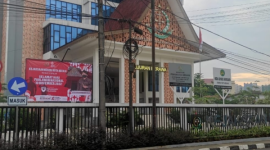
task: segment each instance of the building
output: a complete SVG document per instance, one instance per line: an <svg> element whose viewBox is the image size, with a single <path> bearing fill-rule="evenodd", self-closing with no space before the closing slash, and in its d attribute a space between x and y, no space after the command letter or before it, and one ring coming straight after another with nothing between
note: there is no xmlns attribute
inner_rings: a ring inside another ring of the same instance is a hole
<svg viewBox="0 0 270 150"><path fill-rule="evenodd" d="M4 67L1 73L1 81L6 84L12 77L25 77L25 62L26 58L31 58L49 60L61 60L65 55L65 61L85 63L89 63L93 64L93 103L99 103L99 89L98 40L97 35L98 26L97 12L98 12L96 0L32 0L24 1L10 0L6 3L22 7L33 8L40 8L38 11L47 10L42 13L25 10L23 11L7 11L9 6L1 8L0 17L3 21L1 25L1 37L0 56L3 63ZM204 42L203 49L203 55L199 54L198 46L199 40L193 27L189 24L182 24L175 14L182 18L188 19L187 15L184 10L182 4L179 0L156 0L157 17L156 28L168 34L157 33L155 46L156 48L156 64L160 67L166 68L167 72L156 72L156 81L157 101L160 103L176 103L177 96L173 93L183 93L184 97L191 96L192 94L187 87L169 87L169 69L168 67L170 63L187 64L191 65L193 83L193 72L194 64L200 61L207 61L219 58L225 57L226 55ZM110 20L106 20L105 29L105 60L109 65L106 74L114 80L115 93L117 98L116 102L123 103L127 102L129 98L128 61L126 57L123 57L123 47L129 36L129 24L125 22L119 22ZM136 22L150 23L151 13L149 0L135 0L129 1L113 0L109 0L104 7L104 16L121 19L126 18ZM136 77L133 81L133 102L140 103L148 103L152 101L151 95L152 91L152 76L150 71L144 70L135 70ZM132 38L138 42L140 52L134 60L136 65L145 66L150 66L151 62L151 30L144 25L134 23L133 26L135 26L143 31L143 35L139 35L132 31Z"/></svg>
<svg viewBox="0 0 270 150"><path fill-rule="evenodd" d="M262 85L262 92L269 92L270 90L270 85Z"/></svg>
<svg viewBox="0 0 270 150"><path fill-rule="evenodd" d="M243 86L241 85L236 84L236 93L240 93L243 89Z"/></svg>
<svg viewBox="0 0 270 150"><path fill-rule="evenodd" d="M258 83L244 83L244 90L248 91L247 90L249 89L257 91L261 91L261 88L256 84Z"/></svg>
<svg viewBox="0 0 270 150"><path fill-rule="evenodd" d="M232 89L230 90L230 94L232 94L232 95L240 93L242 90L242 86L235 83L235 81L233 81L231 82L232 86Z"/></svg>
<svg viewBox="0 0 270 150"><path fill-rule="evenodd" d="M209 85L213 85L214 81L213 79L203 79L205 84Z"/></svg>

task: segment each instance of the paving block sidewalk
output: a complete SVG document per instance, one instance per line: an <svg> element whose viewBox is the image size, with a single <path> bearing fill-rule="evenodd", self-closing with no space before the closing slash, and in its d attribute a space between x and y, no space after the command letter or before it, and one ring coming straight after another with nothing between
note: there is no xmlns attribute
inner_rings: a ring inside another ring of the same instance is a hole
<svg viewBox="0 0 270 150"><path fill-rule="evenodd" d="M130 150L175 150L239 150L252 149L269 148L270 146L270 137L265 137L261 138L254 138L244 139L226 140L220 141L204 142L194 143L190 143L175 145L160 146L154 147L139 148L129 149Z"/></svg>

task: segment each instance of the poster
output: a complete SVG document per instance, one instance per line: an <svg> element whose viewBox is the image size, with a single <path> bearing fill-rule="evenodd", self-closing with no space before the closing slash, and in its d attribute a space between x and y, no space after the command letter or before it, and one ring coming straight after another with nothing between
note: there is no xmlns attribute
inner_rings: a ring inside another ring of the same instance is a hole
<svg viewBox="0 0 270 150"><path fill-rule="evenodd" d="M92 102L92 90L93 86L92 77L92 64L77 63L67 62L54 61L31 59L26 59L25 78L29 87L24 95L28 97L28 101L34 101L38 102L40 101L45 102L43 101L52 102Z"/></svg>
<svg viewBox="0 0 270 150"><path fill-rule="evenodd" d="M214 88L221 89L232 89L231 80L231 71L230 69L214 68L213 69L214 84Z"/></svg>
<svg viewBox="0 0 270 150"><path fill-rule="evenodd" d="M192 87L192 78L191 65L187 64L183 64L169 63L169 85L172 86L179 86Z"/></svg>

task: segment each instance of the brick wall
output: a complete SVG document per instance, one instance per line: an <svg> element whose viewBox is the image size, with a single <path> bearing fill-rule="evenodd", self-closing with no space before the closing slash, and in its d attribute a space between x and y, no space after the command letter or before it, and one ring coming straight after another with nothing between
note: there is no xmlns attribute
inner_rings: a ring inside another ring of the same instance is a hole
<svg viewBox="0 0 270 150"><path fill-rule="evenodd" d="M164 103L174 103L174 94L169 85L169 73L168 69L165 73L164 71ZM168 63L164 63L164 67L168 68L169 67Z"/></svg>
<svg viewBox="0 0 270 150"><path fill-rule="evenodd" d="M23 18L23 46L22 55L22 76L24 79L25 75L25 59L27 58L42 59L43 55L43 29L42 25L45 20L45 14L40 14L32 12L33 13L24 13ZM2 55L1 60L3 64L3 68L1 72L1 82L5 82L5 70L4 65L5 67L6 41L6 20L7 14L6 7L4 7L3 17L3 25L2 46ZM45 9L46 1L47 0L29 0L24 2L24 6L29 7L40 8ZM8 0L4 0L5 3ZM39 3L41 4L36 4Z"/></svg>
<svg viewBox="0 0 270 150"><path fill-rule="evenodd" d="M194 52L199 52L197 47L192 46L184 41L185 37L180 26L179 25L175 16L170 13L169 13L171 10L169 5L167 1L161 0L156 0L156 6L160 6L160 8L158 7L155 8L160 10L164 9L169 11L169 12L163 11L168 15L170 22L169 31L172 31L172 35L165 39L161 39L157 38L155 39L156 41L155 46L158 48L163 48L175 50ZM137 39L139 45L153 46L152 45L151 34L145 26L139 25L138 27L143 31L143 35L139 35L133 32L132 34L132 38ZM126 42L129 37L128 29L120 32L123 32L121 33L116 33L112 36L110 32L109 31L107 36L106 34L106 39L109 40L114 40L113 36L114 36L116 41L121 42ZM150 25L151 19L151 11L148 7L145 14L144 12L144 16L140 18L143 18L138 21L144 24ZM157 29L162 31L165 28L166 24L157 22L156 23L155 25ZM160 13L161 19L162 21L166 21L166 20L165 16L160 12L162 11L157 11L156 14ZM156 19L158 19L158 15L156 15ZM160 34L162 33L158 33L156 34Z"/></svg>
<svg viewBox="0 0 270 150"><path fill-rule="evenodd" d="M23 42L22 61L22 76L24 79L25 75L25 63L26 58L42 59L43 57L43 23L45 20L45 14L29 13L24 13L23 32ZM29 1L25 1L24 5L27 7L31 7L45 9L46 1L47 0L27 0Z"/></svg>
<svg viewBox="0 0 270 150"><path fill-rule="evenodd" d="M129 62L126 58L125 60L125 103L128 103L129 101ZM132 78L132 89L133 87L132 91L132 95L133 99L132 98L133 103L136 103L136 79L134 78ZM137 60L133 60L134 64L136 61Z"/></svg>

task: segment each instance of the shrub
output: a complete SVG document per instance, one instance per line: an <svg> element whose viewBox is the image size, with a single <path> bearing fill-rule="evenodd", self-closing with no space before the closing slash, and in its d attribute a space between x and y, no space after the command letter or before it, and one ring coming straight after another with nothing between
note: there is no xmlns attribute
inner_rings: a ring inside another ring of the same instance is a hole
<svg viewBox="0 0 270 150"><path fill-rule="evenodd" d="M40 135L33 136L26 139L20 139L20 141L16 143L10 143L10 145L5 144L3 141L0 141L0 149L15 150L28 150L32 149L45 150L74 150L72 149L81 150L87 149L90 150L96 150L101 149L102 143L105 143L106 149L110 150L123 149L145 147L158 146L162 146L166 145L188 143L193 142L214 141L219 140L232 139L268 136L270 135L270 127L261 126L263 127L257 127L246 129L237 129L227 130L225 133L222 129L216 128L207 132L200 130L193 130L192 133L184 131L179 128L162 129L158 129L154 132L150 129L146 129L142 131L135 131L133 135L131 136L124 132L122 133L117 133L109 134L105 138L102 133L99 129L92 129L91 131L85 132L82 134L60 134L56 133L51 135L44 139L40 139Z"/></svg>
<svg viewBox="0 0 270 150"><path fill-rule="evenodd" d="M104 138L99 130L93 129L91 133L86 133L79 135L80 134L73 135L75 134L58 134L56 133L44 139L40 139L40 135L33 136L30 138L25 139L21 139L19 143L10 143L10 145L0 143L0 149L25 150L35 149L44 150L74 150L72 149L81 150L87 149L90 150L97 150L101 148L102 142L106 142L106 149L112 150L130 148L142 147L155 146L159 146L173 144L179 144L184 143L189 141L191 135L187 132L181 130L167 131L169 130L160 129L155 132L151 130L139 131L134 133L133 136L130 136L126 133L115 133L111 136L107 136L106 141L102 140L106 138Z"/></svg>
<svg viewBox="0 0 270 150"><path fill-rule="evenodd" d="M40 121L39 119L38 121L38 116L36 112L32 109L32 111L30 111L27 109L20 109L19 111L18 118L19 124L18 126L19 130L27 130L25 129L32 130L36 130L38 129L38 125ZM1 108L0 111L0 119L1 121L5 121L8 123L6 127L5 124L3 124L2 129L2 131L6 129L7 130L15 130L15 118L16 113L15 108L10 108L9 110L7 109ZM3 111L3 115L2 113Z"/></svg>
<svg viewBox="0 0 270 150"><path fill-rule="evenodd" d="M116 127L121 128L119 127L126 128L129 123L129 116L128 112L122 111L120 112L115 113L117 114L109 114L109 116L107 116L108 120L106 126L110 128L111 127ZM137 111L134 111L134 125L137 126L143 124L143 120L142 119Z"/></svg>

